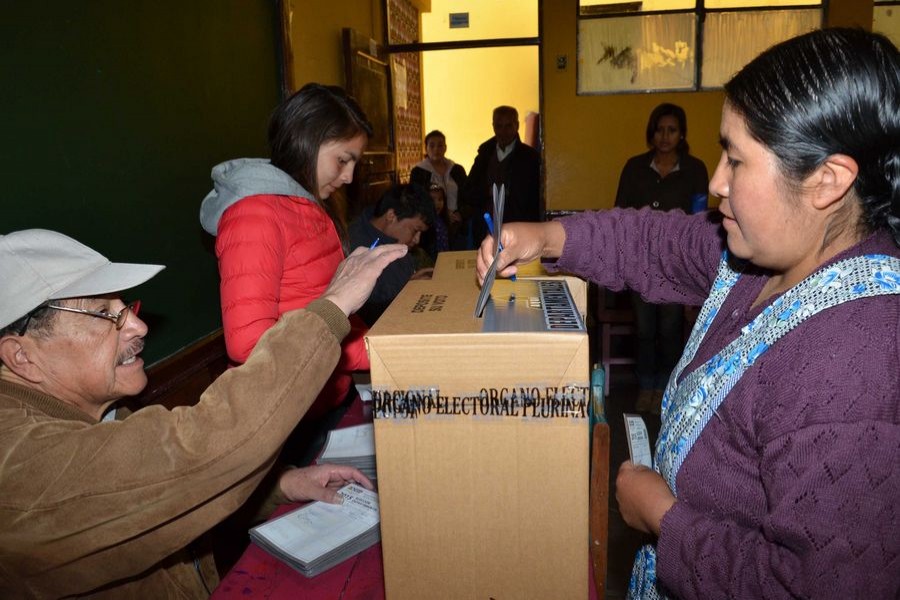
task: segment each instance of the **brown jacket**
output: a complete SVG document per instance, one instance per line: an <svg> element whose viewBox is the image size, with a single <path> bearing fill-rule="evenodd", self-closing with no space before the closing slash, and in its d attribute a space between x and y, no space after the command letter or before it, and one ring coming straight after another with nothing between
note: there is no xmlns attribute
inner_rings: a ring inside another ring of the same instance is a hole
<svg viewBox="0 0 900 600"><path fill-rule="evenodd" d="M78 410L51 397L8 382L0 382L0 598L49 598L84 595L112 598L201 598L207 595L197 570L202 562L205 584L211 591L218 580L210 561L192 557L186 546L241 505L271 467L285 439L308 408L338 362L341 341L349 330L349 321L333 304L318 299L306 309L287 313L262 338L244 366L228 370L204 392L197 406L167 410L158 406L145 407L121 421L98 423Z"/></svg>

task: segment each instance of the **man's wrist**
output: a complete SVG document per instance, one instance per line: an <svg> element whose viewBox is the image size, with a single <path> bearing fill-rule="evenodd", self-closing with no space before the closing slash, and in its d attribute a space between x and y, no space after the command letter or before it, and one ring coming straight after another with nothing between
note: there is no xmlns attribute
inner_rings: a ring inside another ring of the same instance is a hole
<svg viewBox="0 0 900 600"><path fill-rule="evenodd" d="M349 333L351 329L348 316L342 309L329 299L324 298L320 298L313 301L307 306L307 310L316 314L325 321L326 324L340 343Z"/></svg>

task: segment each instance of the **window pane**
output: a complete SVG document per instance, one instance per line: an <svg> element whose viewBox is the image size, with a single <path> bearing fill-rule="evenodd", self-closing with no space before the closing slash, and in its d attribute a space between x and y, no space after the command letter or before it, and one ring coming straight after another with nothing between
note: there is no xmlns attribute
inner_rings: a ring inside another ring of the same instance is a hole
<svg viewBox="0 0 900 600"><path fill-rule="evenodd" d="M702 88L720 87L736 72L762 51L776 43L821 27L821 9L802 9L752 12L714 13L707 14L703 37L704 47L702 73Z"/></svg>
<svg viewBox="0 0 900 600"><path fill-rule="evenodd" d="M892 6L875 6L873 13L873 31L884 34L896 45L900 46L900 5Z"/></svg>
<svg viewBox="0 0 900 600"><path fill-rule="evenodd" d="M696 0L645 0L641 1L627 0L579 0L580 15L603 14L614 12L636 12L670 10L694 9L696 5Z"/></svg>
<svg viewBox="0 0 900 600"><path fill-rule="evenodd" d="M694 63L695 15L690 13L579 20L578 53L578 93L595 93L627 91L690 89L694 83Z"/></svg>
<svg viewBox="0 0 900 600"><path fill-rule="evenodd" d="M481 0L431 0L431 12L422 12L421 17L423 43L521 37L538 37L538 0L492 0L488 2ZM465 19L459 15L467 15Z"/></svg>
<svg viewBox="0 0 900 600"><path fill-rule="evenodd" d="M706 0L705 6L709 9L727 8L768 7L795 6L804 5L818 6L822 5L822 0Z"/></svg>

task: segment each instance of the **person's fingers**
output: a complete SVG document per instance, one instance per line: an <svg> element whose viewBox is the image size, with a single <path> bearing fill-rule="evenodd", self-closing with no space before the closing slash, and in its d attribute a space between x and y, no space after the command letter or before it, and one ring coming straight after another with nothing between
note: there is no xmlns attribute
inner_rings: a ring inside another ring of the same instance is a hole
<svg viewBox="0 0 900 600"><path fill-rule="evenodd" d="M492 236L487 236L479 248L476 257L476 271L478 278L479 284L483 283L484 277L493 259L493 240Z"/></svg>
<svg viewBox="0 0 900 600"><path fill-rule="evenodd" d="M408 251L408 247L403 244L387 244L371 249L360 247L356 249L339 265L333 278L322 297L332 302L348 315L359 309L368 298L378 278L385 267L393 261L405 255Z"/></svg>
<svg viewBox="0 0 900 600"><path fill-rule="evenodd" d="M374 485L370 479L361 472L357 472L353 477L353 481L365 488L369 490L374 490Z"/></svg>
<svg viewBox="0 0 900 600"><path fill-rule="evenodd" d="M423 268L416 271L410 279L413 280L431 279L434 269L432 268Z"/></svg>
<svg viewBox="0 0 900 600"><path fill-rule="evenodd" d="M352 482L358 483L367 489L374 489L374 486L367 476L358 469L354 467L330 464L317 465L327 469L327 478L329 485L334 484L340 487Z"/></svg>
<svg viewBox="0 0 900 600"><path fill-rule="evenodd" d="M326 487L319 490L317 494L319 497L313 499L332 504L342 504L342 497L338 494L338 490Z"/></svg>
<svg viewBox="0 0 900 600"><path fill-rule="evenodd" d="M516 264L511 264L510 254L504 250L499 253L497 260L497 275L501 277L510 277L518 272L518 268Z"/></svg>

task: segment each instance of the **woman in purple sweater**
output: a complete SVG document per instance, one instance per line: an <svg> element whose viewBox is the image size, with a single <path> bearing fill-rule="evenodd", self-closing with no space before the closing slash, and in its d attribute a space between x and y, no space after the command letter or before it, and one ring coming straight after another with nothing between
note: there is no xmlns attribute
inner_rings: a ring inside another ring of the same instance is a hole
<svg viewBox="0 0 900 600"><path fill-rule="evenodd" d="M723 151L709 188L720 200L721 219L632 209L588 213L542 224L511 224L503 228L498 273L511 276L518 264L540 257L559 258L555 266L614 289L628 287L657 302L704 303L694 331L666 389L653 470L623 462L615 485L622 515L631 526L659 537L637 554L629 596L636 598L896 598L900 592L900 221L900 54L886 38L860 30L832 29L809 33L770 48L727 83L720 132ZM479 252L478 271L482 278L493 255L490 238Z"/></svg>

